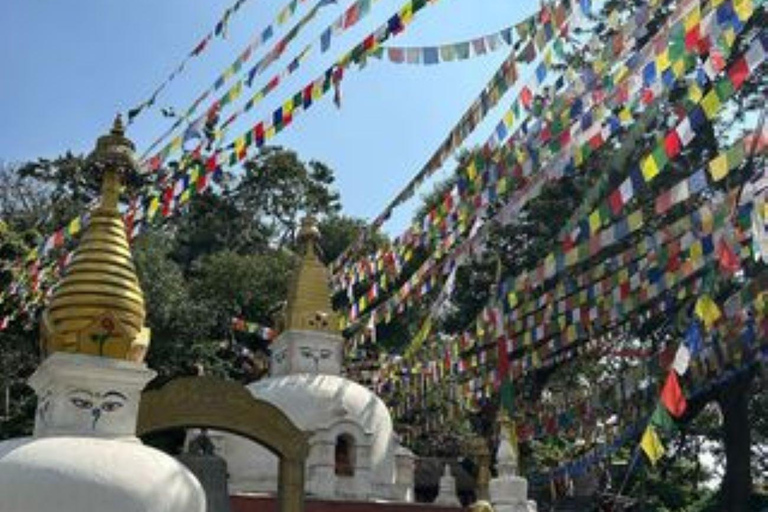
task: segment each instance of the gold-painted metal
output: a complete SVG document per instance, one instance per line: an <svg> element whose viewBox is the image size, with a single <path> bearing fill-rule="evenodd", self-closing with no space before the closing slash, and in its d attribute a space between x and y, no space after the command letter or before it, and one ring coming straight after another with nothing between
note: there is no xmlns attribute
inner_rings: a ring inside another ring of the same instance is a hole
<svg viewBox="0 0 768 512"><path fill-rule="evenodd" d="M41 326L41 343L44 354L60 351L80 353L142 362L149 344L149 330L144 326L145 314L144 298L136 273L118 204L122 180L127 172L135 172L134 145L124 134L122 123L118 116L110 133L98 139L96 148L87 161L90 166L102 172L101 202L94 211L61 281L55 289L49 305L43 312Z"/></svg>
<svg viewBox="0 0 768 512"><path fill-rule="evenodd" d="M297 426L275 405L252 396L241 384L212 377L186 377L173 380L159 389L144 392L139 407L137 434L141 435L172 429L197 427L221 430L244 436L266 447L280 458L278 474L278 503L280 512L302 512L304 508L304 489L305 467L308 450L308 435Z"/></svg>
<svg viewBox="0 0 768 512"><path fill-rule="evenodd" d="M329 282L327 269L320 260L316 252L316 245L319 241L320 235L314 218L309 216L303 220L298 236L301 253L301 261L299 267L293 277L289 288L283 330L303 330L333 332L337 332L339 324L338 319L331 306Z"/></svg>

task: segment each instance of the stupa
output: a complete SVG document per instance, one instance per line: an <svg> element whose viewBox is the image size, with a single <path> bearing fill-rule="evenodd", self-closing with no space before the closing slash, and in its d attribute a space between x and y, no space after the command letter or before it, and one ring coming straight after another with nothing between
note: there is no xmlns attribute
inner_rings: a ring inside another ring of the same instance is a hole
<svg viewBox="0 0 768 512"><path fill-rule="evenodd" d="M367 388L342 376L343 340L338 329L339 322L331 306L327 270L319 259L316 246L321 236L313 218L309 217L303 221L298 237L301 256L300 264L290 284L287 303L280 322L281 333L272 346L269 377L246 386L253 396L277 406L296 424L309 435L309 454L306 466L306 492L307 496L335 500L385 500L407 502L413 499L414 454L400 445L394 432L390 413L382 400ZM231 494L276 492L278 472L277 457L265 448L244 438L232 434L214 433L219 455L227 460Z"/></svg>
<svg viewBox="0 0 768 512"><path fill-rule="evenodd" d="M40 339L44 360L29 381L38 398L33 436L0 443L0 512L72 512L95 511L126 512L205 512L205 492L193 475L179 462L162 452L143 445L135 435L138 407L142 389L156 374L142 362L150 341L149 330L144 326L145 314L144 298L136 274L118 205L121 178L135 169L132 143L125 137L118 117L110 134L100 138L88 164L102 173L102 197L65 272L42 316Z"/></svg>
<svg viewBox="0 0 768 512"><path fill-rule="evenodd" d="M490 500L496 512L537 512L537 506L535 502L528 499L528 483L526 479L518 474L518 450L517 443L513 441L510 433L514 427L504 411L500 417L500 439L496 454L498 474L496 478L491 479L489 488Z"/></svg>

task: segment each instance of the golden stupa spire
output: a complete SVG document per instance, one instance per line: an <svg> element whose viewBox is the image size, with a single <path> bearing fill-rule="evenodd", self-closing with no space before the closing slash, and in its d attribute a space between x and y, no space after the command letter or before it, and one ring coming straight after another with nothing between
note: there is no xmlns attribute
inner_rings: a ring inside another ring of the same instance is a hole
<svg viewBox="0 0 768 512"><path fill-rule="evenodd" d="M316 221L312 216L304 217L297 237L301 255L301 262L291 282L288 292L284 330L307 330L333 332L338 331L338 321L331 305L327 270L320 260L316 252L316 245L319 241L320 235Z"/></svg>
<svg viewBox="0 0 768 512"><path fill-rule="evenodd" d="M133 143L125 137L121 120L118 116L110 133L99 138L95 149L88 159L88 165L102 174L101 202L94 211L61 281L55 289L50 303L43 313L41 329L41 344L45 355L59 351L94 355L141 362L149 345L149 330L144 326L145 314L144 298L136 273L118 204L122 180L126 174L136 170Z"/></svg>

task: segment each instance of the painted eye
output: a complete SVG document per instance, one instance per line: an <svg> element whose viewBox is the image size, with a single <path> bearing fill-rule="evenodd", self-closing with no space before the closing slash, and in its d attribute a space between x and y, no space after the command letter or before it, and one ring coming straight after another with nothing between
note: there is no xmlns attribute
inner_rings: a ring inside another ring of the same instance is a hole
<svg viewBox="0 0 768 512"><path fill-rule="evenodd" d="M71 398L71 403L76 407L82 409L91 409L93 406L93 402L89 400L76 397L72 397L74 398Z"/></svg>
<svg viewBox="0 0 768 512"><path fill-rule="evenodd" d="M124 405L122 402L114 401L110 401L106 402L101 405L101 409L105 412L112 412L120 408Z"/></svg>

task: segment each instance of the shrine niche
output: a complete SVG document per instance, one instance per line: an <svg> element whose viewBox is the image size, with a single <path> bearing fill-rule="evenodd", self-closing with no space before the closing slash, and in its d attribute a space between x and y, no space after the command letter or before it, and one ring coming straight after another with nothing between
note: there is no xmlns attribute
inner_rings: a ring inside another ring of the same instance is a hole
<svg viewBox="0 0 768 512"><path fill-rule="evenodd" d="M267 448L279 458L278 488L277 493L280 512L300 512L304 510L304 470L308 450L307 435L300 429L277 407L265 401L255 398L240 384L211 377L187 377L174 380L159 389L145 392L141 400L137 430L139 435L179 428L208 428L224 431L243 436Z"/></svg>

